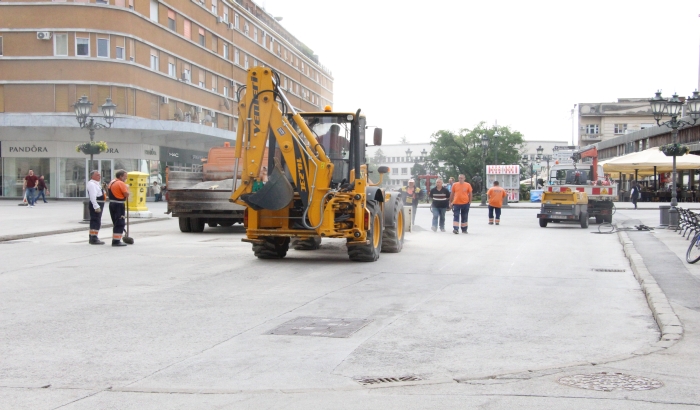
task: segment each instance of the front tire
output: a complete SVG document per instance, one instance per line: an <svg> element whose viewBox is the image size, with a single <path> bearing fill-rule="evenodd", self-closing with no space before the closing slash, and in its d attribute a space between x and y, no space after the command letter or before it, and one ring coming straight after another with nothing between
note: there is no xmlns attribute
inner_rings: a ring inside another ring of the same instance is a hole
<svg viewBox="0 0 700 410"><path fill-rule="evenodd" d="M545 228L547 227L548 221L547 219L541 219L543 218L539 219L539 223L540 227Z"/></svg>
<svg viewBox="0 0 700 410"><path fill-rule="evenodd" d="M320 248L321 241L321 237L315 236L308 238L296 238L292 241L291 245L294 250L304 251L307 250L316 250Z"/></svg>
<svg viewBox="0 0 700 410"><path fill-rule="evenodd" d="M180 232L187 233L191 232L191 230L190 219L185 217L179 217L178 220Z"/></svg>
<svg viewBox="0 0 700 410"><path fill-rule="evenodd" d="M397 195L395 200L391 201L394 203L385 203L385 207L393 207L393 226L385 226L382 237L382 241L381 252L392 253L399 253L402 249L404 241L404 221L403 204L401 196Z"/></svg>
<svg viewBox="0 0 700 410"><path fill-rule="evenodd" d="M589 220L588 215L586 212L582 212L581 214L580 212L580 224L581 228L586 229L589 227Z"/></svg>
<svg viewBox="0 0 700 410"><path fill-rule="evenodd" d="M264 237L262 243L258 244L253 244L253 251L255 256L260 259L280 259L285 257L289 248L290 239L287 237Z"/></svg>
<svg viewBox="0 0 700 410"><path fill-rule="evenodd" d="M376 201L372 200L367 200L367 207L370 212L370 225L367 234L367 238L370 244L356 245L352 245L348 246L348 253L350 260L362 262L373 262L379 259L382 245L383 217L380 204Z"/></svg>
<svg viewBox="0 0 700 410"><path fill-rule="evenodd" d="M700 235L696 234L691 241L686 254L686 261L691 264L693 264L700 260Z"/></svg>

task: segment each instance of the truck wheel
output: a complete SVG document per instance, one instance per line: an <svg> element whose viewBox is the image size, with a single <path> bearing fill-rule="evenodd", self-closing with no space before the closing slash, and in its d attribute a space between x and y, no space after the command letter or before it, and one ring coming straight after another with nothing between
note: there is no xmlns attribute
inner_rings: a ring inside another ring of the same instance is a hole
<svg viewBox="0 0 700 410"><path fill-rule="evenodd" d="M190 219L185 217L179 217L178 219L180 231L184 233L192 232L191 231Z"/></svg>
<svg viewBox="0 0 700 410"><path fill-rule="evenodd" d="M540 227L545 228L547 227L548 221L549 220L543 219L539 219L539 223Z"/></svg>
<svg viewBox="0 0 700 410"><path fill-rule="evenodd" d="M192 232L199 233L203 232L205 225L206 219L198 218L190 218L191 233Z"/></svg>
<svg viewBox="0 0 700 410"><path fill-rule="evenodd" d="M285 257L289 248L290 239L287 237L264 237L262 244L253 244L253 251L255 256L260 259L280 259Z"/></svg>
<svg viewBox="0 0 700 410"><path fill-rule="evenodd" d="M612 215L608 215L610 216L605 216L601 217L603 218L603 222L610 223L612 223Z"/></svg>
<svg viewBox="0 0 700 410"><path fill-rule="evenodd" d="M393 203L385 203L385 207L393 207L393 226L385 226L382 238L381 252L392 253L399 253L402 249L404 241L404 222L403 203L400 196L397 195Z"/></svg>
<svg viewBox="0 0 700 410"><path fill-rule="evenodd" d="M599 215L596 215L595 218L596 224L600 224L604 222L604 217Z"/></svg>
<svg viewBox="0 0 700 410"><path fill-rule="evenodd" d="M581 228L587 229L589 225L589 220L588 215L586 212L582 212L580 215L580 222Z"/></svg>
<svg viewBox="0 0 700 410"><path fill-rule="evenodd" d="M310 238L296 238L292 241L291 245L294 250L304 251L305 250L315 250L320 248L321 241L321 237L315 236Z"/></svg>
<svg viewBox="0 0 700 410"><path fill-rule="evenodd" d="M373 200L367 200L367 207L370 212L370 226L366 236L369 241L369 244L363 245L356 245L348 246L348 253L350 260L362 262L374 262L379 258L382 245L382 237L383 219L380 204Z"/></svg>

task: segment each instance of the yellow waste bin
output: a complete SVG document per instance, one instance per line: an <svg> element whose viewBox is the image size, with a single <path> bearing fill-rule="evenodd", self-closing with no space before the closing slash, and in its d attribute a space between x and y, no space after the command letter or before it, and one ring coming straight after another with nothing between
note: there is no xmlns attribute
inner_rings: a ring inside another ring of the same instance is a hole
<svg viewBox="0 0 700 410"><path fill-rule="evenodd" d="M148 185L148 174L139 172L128 172L126 184L129 186L130 196L128 202L128 209L132 212L137 212L148 211L146 204Z"/></svg>

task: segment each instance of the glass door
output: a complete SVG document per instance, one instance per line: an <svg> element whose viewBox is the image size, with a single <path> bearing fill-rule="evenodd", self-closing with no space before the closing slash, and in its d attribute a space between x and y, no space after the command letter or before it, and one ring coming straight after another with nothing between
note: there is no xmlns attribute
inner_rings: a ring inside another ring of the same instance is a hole
<svg viewBox="0 0 700 410"><path fill-rule="evenodd" d="M99 160L99 168L103 189L106 189L107 184L113 179L113 160L109 159L110 160L106 160L102 159L104 160Z"/></svg>

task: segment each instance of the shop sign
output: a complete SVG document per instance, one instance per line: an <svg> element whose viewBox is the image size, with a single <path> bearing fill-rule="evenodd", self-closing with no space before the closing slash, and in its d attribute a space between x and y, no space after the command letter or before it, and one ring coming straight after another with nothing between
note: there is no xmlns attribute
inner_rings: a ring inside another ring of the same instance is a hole
<svg viewBox="0 0 700 410"><path fill-rule="evenodd" d="M51 141L3 141L0 150L0 156L5 157L30 157L28 158L52 157L56 157L56 143Z"/></svg>
<svg viewBox="0 0 700 410"><path fill-rule="evenodd" d="M520 175L520 169L519 165L487 165L487 174L496 175Z"/></svg>

